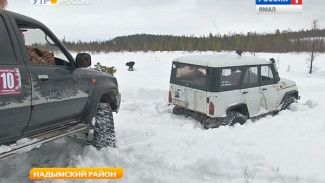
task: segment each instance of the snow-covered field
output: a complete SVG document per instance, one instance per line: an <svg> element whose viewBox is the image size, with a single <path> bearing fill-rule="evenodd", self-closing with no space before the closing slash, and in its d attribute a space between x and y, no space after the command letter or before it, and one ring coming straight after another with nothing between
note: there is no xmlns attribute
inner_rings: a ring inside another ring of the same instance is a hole
<svg viewBox="0 0 325 183"><path fill-rule="evenodd" d="M257 57L268 59L272 57L279 60L279 71L281 76L296 81L300 91L301 99L298 104L292 105L291 110L283 111L278 115L266 117L254 122L250 121L243 126L223 127L216 129L203 130L195 120L181 116L176 116L171 113L172 107L167 104L169 78L172 59L179 56L193 54L220 54L213 52L165 52L131 53L125 52L93 55L92 59L94 63L99 62L103 65L114 66L118 69L116 75L123 100L120 112L115 115L116 132L118 149L109 148L98 151L90 146L85 146L82 140L67 138L60 139L54 142L43 144L40 148L0 161L0 183L32 182L29 178L29 170L33 167L60 167L64 166L81 167L124 167L124 178L115 182L127 182L142 183L165 182L180 183L184 182L251 183L284 183L301 182L316 183L325 182L325 122L324 118L325 106L325 54L317 57L316 66L319 70L313 75L307 75L306 61L307 53L274 54L268 53L257 53ZM136 72L128 72L125 64L129 61L135 61ZM42 182L101 182L90 180L86 181L55 180Z"/></svg>

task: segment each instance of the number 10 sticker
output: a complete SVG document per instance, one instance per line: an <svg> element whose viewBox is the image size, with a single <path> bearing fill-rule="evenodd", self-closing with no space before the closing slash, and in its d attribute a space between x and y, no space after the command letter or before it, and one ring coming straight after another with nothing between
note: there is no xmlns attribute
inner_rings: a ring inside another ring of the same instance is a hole
<svg viewBox="0 0 325 183"><path fill-rule="evenodd" d="M18 68L0 68L0 95L7 95L20 94L21 92L21 78L20 73Z"/></svg>

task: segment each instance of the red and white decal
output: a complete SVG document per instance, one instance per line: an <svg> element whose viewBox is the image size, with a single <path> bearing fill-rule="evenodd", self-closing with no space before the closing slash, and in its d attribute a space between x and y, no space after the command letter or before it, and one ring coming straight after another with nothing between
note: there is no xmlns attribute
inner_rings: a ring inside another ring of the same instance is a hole
<svg viewBox="0 0 325 183"><path fill-rule="evenodd" d="M302 5L302 0L291 0L291 5Z"/></svg>
<svg viewBox="0 0 325 183"><path fill-rule="evenodd" d="M20 94L21 92L21 79L20 72L18 68L0 68L0 95L9 95Z"/></svg>

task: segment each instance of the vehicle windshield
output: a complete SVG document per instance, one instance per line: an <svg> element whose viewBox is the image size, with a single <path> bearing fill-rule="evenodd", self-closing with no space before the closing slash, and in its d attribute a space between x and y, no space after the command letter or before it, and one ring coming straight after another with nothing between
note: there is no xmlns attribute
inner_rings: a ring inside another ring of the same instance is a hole
<svg viewBox="0 0 325 183"><path fill-rule="evenodd" d="M206 78L207 72L205 68L198 66L182 64L178 64L177 67L176 71L176 75L175 79L179 82L191 84L199 86L204 86L206 83Z"/></svg>

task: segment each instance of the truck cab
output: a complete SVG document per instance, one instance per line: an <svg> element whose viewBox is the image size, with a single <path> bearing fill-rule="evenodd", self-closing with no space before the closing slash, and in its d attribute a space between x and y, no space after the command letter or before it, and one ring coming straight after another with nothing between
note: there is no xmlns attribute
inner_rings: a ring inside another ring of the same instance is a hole
<svg viewBox="0 0 325 183"><path fill-rule="evenodd" d="M1 11L0 14L0 122L0 140L1 144L6 144L11 143L21 138L29 137L63 127L81 123L89 127L93 126L92 120L96 115L99 103L107 103L111 111L118 111L120 103L120 96L116 78L98 71L87 69L91 64L91 56L86 53L79 53L75 59L55 35L43 24L31 18L9 11Z"/></svg>

